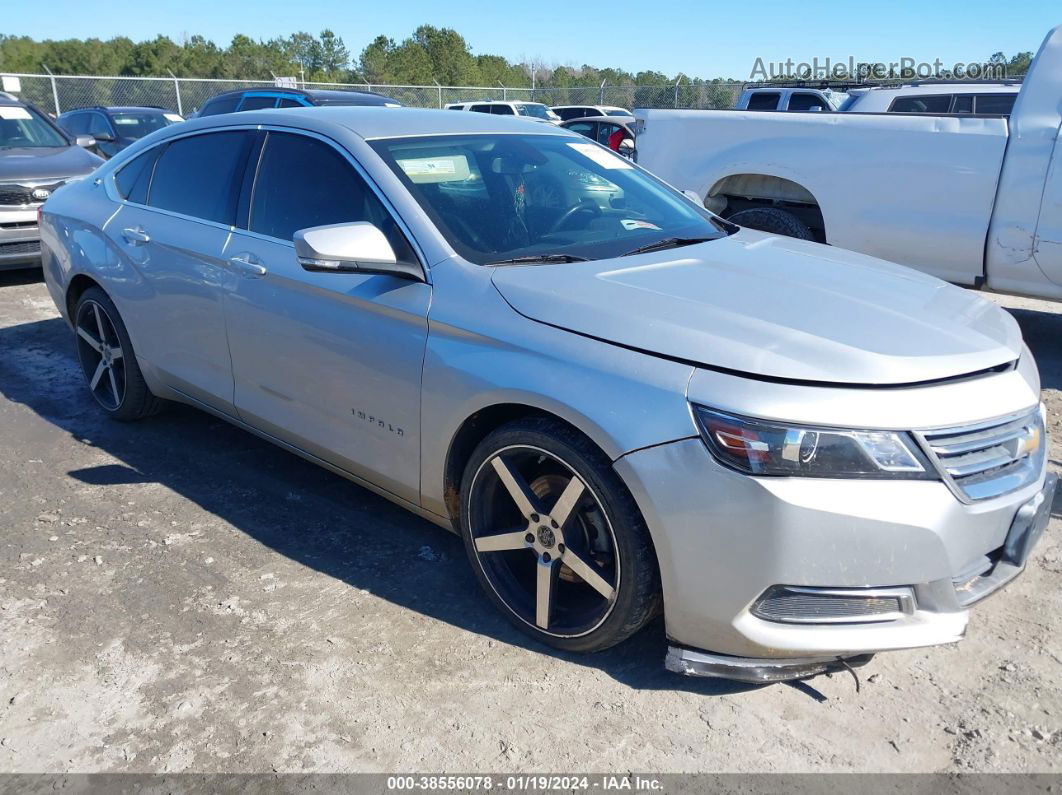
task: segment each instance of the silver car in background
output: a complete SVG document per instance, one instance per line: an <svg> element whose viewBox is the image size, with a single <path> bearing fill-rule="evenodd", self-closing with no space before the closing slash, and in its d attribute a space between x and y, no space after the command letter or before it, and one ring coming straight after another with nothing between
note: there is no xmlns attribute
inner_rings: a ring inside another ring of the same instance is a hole
<svg viewBox="0 0 1062 795"><path fill-rule="evenodd" d="M664 613L671 670L759 681L787 679L865 662L874 652L954 642L964 635L970 606L1019 574L1047 520L1056 479L1047 475L1038 370L1013 318L981 297L905 268L844 251L734 227L605 147L556 127L484 114L362 108L266 110L194 120L138 141L85 181L59 190L43 211L44 271L53 300L71 326L88 389L102 410L120 421L146 417L168 399L200 407L371 489L463 537L474 572L496 607L529 636L560 649L591 652L615 645Z"/></svg>

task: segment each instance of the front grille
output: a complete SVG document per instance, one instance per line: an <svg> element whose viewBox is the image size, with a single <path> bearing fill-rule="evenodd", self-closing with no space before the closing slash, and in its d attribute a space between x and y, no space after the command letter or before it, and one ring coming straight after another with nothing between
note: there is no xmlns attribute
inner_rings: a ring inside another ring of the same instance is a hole
<svg viewBox="0 0 1062 795"><path fill-rule="evenodd" d="M834 623L857 623L891 621L913 612L914 608L913 596L909 588L842 589L787 586L772 586L753 606L752 613L762 619L777 622L811 624Z"/></svg>
<svg viewBox="0 0 1062 795"><path fill-rule="evenodd" d="M1023 414L963 427L922 432L918 434L946 481L953 485L960 495L971 501L984 500L1014 491L1034 482L1039 478L1047 444L1043 421L1039 408Z"/></svg>
<svg viewBox="0 0 1062 795"><path fill-rule="evenodd" d="M33 198L33 191L42 188L51 192L58 188L63 182L57 182L49 184L27 184L5 183L0 184L0 206L22 206L41 203L42 200Z"/></svg>
<svg viewBox="0 0 1062 795"><path fill-rule="evenodd" d="M0 243L0 256L26 254L36 254L40 253L40 242L35 240L30 241L23 241Z"/></svg>

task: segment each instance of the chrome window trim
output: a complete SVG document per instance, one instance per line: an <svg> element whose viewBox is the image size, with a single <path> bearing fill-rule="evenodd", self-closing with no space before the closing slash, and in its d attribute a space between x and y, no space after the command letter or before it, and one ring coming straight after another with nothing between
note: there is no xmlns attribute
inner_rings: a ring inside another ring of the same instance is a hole
<svg viewBox="0 0 1062 795"><path fill-rule="evenodd" d="M267 242L282 243L294 249L293 242L258 233L235 225L228 225L151 206L129 201L121 196L115 184L116 175L139 157L154 149L181 139L218 132L237 131L273 131L305 135L318 139L339 152L365 181L406 236L413 249L423 273L425 282L430 284L430 268L426 266L427 258L417 238L391 202L364 168L342 144L318 132L304 129L273 124L237 124L213 127L176 134L141 150L107 174L102 182L106 195L115 203L162 213L176 218L189 220L248 235ZM257 162L256 165L255 182L257 182Z"/></svg>

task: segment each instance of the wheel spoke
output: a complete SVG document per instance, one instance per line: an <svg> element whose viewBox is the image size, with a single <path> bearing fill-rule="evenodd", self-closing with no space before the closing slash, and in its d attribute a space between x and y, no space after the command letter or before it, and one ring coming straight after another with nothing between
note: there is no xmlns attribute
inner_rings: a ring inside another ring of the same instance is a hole
<svg viewBox="0 0 1062 795"><path fill-rule="evenodd" d="M92 336L87 330L80 326L77 326L77 334L91 347L98 353L102 355L103 351L103 343Z"/></svg>
<svg viewBox="0 0 1062 795"><path fill-rule="evenodd" d="M120 346L117 346L110 349L110 352L112 361L116 361L123 358L123 352Z"/></svg>
<svg viewBox="0 0 1062 795"><path fill-rule="evenodd" d="M552 518L563 529L575 506L585 491L585 486L578 476L573 475L571 479L554 506L550 514Z"/></svg>
<svg viewBox="0 0 1062 795"><path fill-rule="evenodd" d="M491 461L492 465L506 489L516 504L522 515L530 520L532 514L539 513L534 504L534 498L519 474L513 472L500 456L496 456Z"/></svg>
<svg viewBox="0 0 1062 795"><path fill-rule="evenodd" d="M108 367L107 370L109 377L110 384L116 408L121 402L116 378L113 367Z"/></svg>
<svg viewBox="0 0 1062 795"><path fill-rule="evenodd" d="M526 540L527 530L516 531L477 537L474 542L478 552L488 552L520 549L530 546Z"/></svg>
<svg viewBox="0 0 1062 795"><path fill-rule="evenodd" d="M98 332L101 343L106 344L106 336L104 331L103 322L100 314L98 305L93 302L93 310L96 322Z"/></svg>
<svg viewBox="0 0 1062 795"><path fill-rule="evenodd" d="M97 387L104 373L108 369L102 359L98 364L96 369L90 381L90 390L94 391Z"/></svg>
<svg viewBox="0 0 1062 795"><path fill-rule="evenodd" d="M556 560L547 561L540 557L537 567L536 612L536 624L543 629L548 629L550 622L553 600L553 594L556 569Z"/></svg>
<svg viewBox="0 0 1062 795"><path fill-rule="evenodd" d="M572 571L605 598L611 600L614 595L614 589L597 571L589 562L585 561L570 549L566 548L561 559Z"/></svg>

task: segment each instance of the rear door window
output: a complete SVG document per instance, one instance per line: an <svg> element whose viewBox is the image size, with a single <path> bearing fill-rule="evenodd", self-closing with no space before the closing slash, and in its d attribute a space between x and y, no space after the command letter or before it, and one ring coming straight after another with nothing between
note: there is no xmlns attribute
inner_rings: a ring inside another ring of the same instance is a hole
<svg viewBox="0 0 1062 795"><path fill-rule="evenodd" d="M296 107L305 107L304 103L294 99L285 97L281 97L279 101L277 107L281 108Z"/></svg>
<svg viewBox="0 0 1062 795"><path fill-rule="evenodd" d="M504 104L491 105L491 113L494 115L516 115L515 112L511 106Z"/></svg>
<svg viewBox="0 0 1062 795"><path fill-rule="evenodd" d="M208 101L198 115L202 117L234 112L239 104L241 96L232 96Z"/></svg>
<svg viewBox="0 0 1062 795"><path fill-rule="evenodd" d="M936 95L926 96L917 96L899 97L893 100L888 112L919 113L944 114L949 112L953 95Z"/></svg>
<svg viewBox="0 0 1062 795"><path fill-rule="evenodd" d="M290 242L298 230L329 224L353 222L370 222L383 231L400 261L415 262L416 258L394 219L356 169L332 146L309 136L285 133L270 132L265 142L252 194L248 227L250 231Z"/></svg>
<svg viewBox="0 0 1062 795"><path fill-rule="evenodd" d="M225 131L181 138L171 142L161 154L156 165L150 188L148 205L202 219L230 225L234 224L236 202L251 138L249 133L242 131Z"/></svg>
<svg viewBox="0 0 1062 795"><path fill-rule="evenodd" d="M747 106L749 110L776 110L781 96L779 92L758 92L751 94Z"/></svg>
<svg viewBox="0 0 1062 795"><path fill-rule="evenodd" d="M974 99L973 95L966 94L955 96L951 111L953 113L974 113Z"/></svg>
<svg viewBox="0 0 1062 795"><path fill-rule="evenodd" d="M491 106L487 104L479 104L473 105L469 108L470 111L484 113L491 113Z"/></svg>
<svg viewBox="0 0 1062 795"><path fill-rule="evenodd" d="M246 96L239 108L240 112L258 109L272 108L276 107L277 97L273 96L262 96Z"/></svg>

